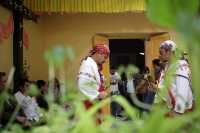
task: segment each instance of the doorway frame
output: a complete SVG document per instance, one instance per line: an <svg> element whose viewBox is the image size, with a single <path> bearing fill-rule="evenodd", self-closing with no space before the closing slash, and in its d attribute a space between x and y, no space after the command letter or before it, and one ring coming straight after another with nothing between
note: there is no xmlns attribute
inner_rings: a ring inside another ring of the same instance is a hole
<svg viewBox="0 0 200 133"><path fill-rule="evenodd" d="M144 44L145 60L145 66L148 66L150 69L150 74L154 77L152 65L152 57L155 57L151 55L151 51L153 50L156 51L151 47L155 44L155 46L159 47L160 43L163 42L163 38L162 40L158 37L165 35L166 33L168 39L166 40L170 39L169 32L161 32L157 33L153 32L155 33L98 33L94 34L93 39L93 46L99 43L106 43L106 44L109 48L109 40L112 39L142 39L144 40ZM109 68L108 64L105 63L105 68L107 68L102 70L105 71L106 71L104 76L108 78L107 81L109 81L109 74L107 69L109 69ZM111 106L107 105L103 108L105 111L105 113L110 114L110 107ZM160 39L159 42L156 43L157 42L153 43L155 41L156 41L156 38L158 38ZM152 42L152 45L149 44L151 44L151 40L150 39L154 38L155 40L153 41ZM110 89L105 90L108 91L110 91ZM158 51L156 50L157 51L156 53L158 54ZM108 61L107 63L109 63L109 59ZM165 37L164 41L166 39ZM156 59L158 56L157 54L157 56Z"/></svg>
<svg viewBox="0 0 200 133"><path fill-rule="evenodd" d="M168 32L152 32L150 33L97 33L94 35L98 35L103 36L107 38L109 39L107 40L114 39L143 39L144 41L144 45L145 61L145 66L149 66L147 67L152 68L151 52L150 42L150 38L153 38L151 37L162 35L167 33L168 34L170 33ZM153 75L153 74L150 70L151 75ZM109 47L109 42L108 45Z"/></svg>

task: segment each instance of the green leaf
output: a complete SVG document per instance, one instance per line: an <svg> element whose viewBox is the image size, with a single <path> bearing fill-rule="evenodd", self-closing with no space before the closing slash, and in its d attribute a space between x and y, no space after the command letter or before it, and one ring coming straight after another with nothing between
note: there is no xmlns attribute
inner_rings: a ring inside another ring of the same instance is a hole
<svg viewBox="0 0 200 133"><path fill-rule="evenodd" d="M52 64L54 61L53 57L54 59L52 51L48 49L46 49L44 53L44 57L46 61L50 64Z"/></svg>
<svg viewBox="0 0 200 133"><path fill-rule="evenodd" d="M75 54L73 48L71 46L67 46L66 49L66 53L71 61L73 61L75 58Z"/></svg>
<svg viewBox="0 0 200 133"><path fill-rule="evenodd" d="M95 86L95 84L96 83L92 82L89 81L84 84L87 86L89 87L87 88L93 88L94 90Z"/></svg>
<svg viewBox="0 0 200 133"><path fill-rule="evenodd" d="M57 46L53 48L53 53L54 57L55 65L57 68L60 67L63 62L64 62L65 56L64 48L60 46Z"/></svg>
<svg viewBox="0 0 200 133"><path fill-rule="evenodd" d="M117 71L121 76L122 74L126 69L124 65L120 65Z"/></svg>
<svg viewBox="0 0 200 133"><path fill-rule="evenodd" d="M146 14L149 20L155 24L168 27L172 28L176 28L178 25L177 21L176 20L176 12L175 7L172 2L172 0L147 0L147 10Z"/></svg>
<svg viewBox="0 0 200 133"><path fill-rule="evenodd" d="M38 95L38 89L36 85L35 84L31 84L30 87L29 91L28 89L28 94L30 94L34 96Z"/></svg>
<svg viewBox="0 0 200 133"><path fill-rule="evenodd" d="M135 65L129 64L126 69L126 72L133 72L131 73L135 74L139 73L139 70Z"/></svg>
<svg viewBox="0 0 200 133"><path fill-rule="evenodd" d="M75 86L76 87L74 82L72 81L67 81L65 87L66 87L66 91L74 90Z"/></svg>
<svg viewBox="0 0 200 133"><path fill-rule="evenodd" d="M163 118L164 115L162 111L158 111L152 115L153 116L146 121L148 121L148 125L147 123L144 128L141 129L141 133L148 133L146 132L153 133L159 133L160 130L161 132L161 126L163 122L164 116ZM156 129L155 127L156 125Z"/></svg>
<svg viewBox="0 0 200 133"><path fill-rule="evenodd" d="M197 14L197 12L199 8L199 0L189 0L191 1L185 0L171 0L174 6L175 6L176 11L177 15L179 13L185 13L190 16L193 17L195 17Z"/></svg>
<svg viewBox="0 0 200 133"><path fill-rule="evenodd" d="M186 22L183 20L189 20L194 17L197 13L199 6L199 1L197 0L189 0L191 1L185 0L147 0L147 11L146 13L149 20L158 25L159 25L171 28L178 29L178 27L181 25L179 24L184 25L181 23Z"/></svg>

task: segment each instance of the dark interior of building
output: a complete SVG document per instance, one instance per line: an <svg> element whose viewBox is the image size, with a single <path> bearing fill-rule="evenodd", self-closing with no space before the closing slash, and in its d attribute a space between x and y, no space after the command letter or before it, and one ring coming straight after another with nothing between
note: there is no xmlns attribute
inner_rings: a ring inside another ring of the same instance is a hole
<svg viewBox="0 0 200 133"><path fill-rule="evenodd" d="M128 64L132 64L136 66L141 70L145 67L145 57L143 53L144 53L144 41L141 39L110 39L109 42L109 47L111 52L110 57L110 64L115 66L118 67L121 65L127 66Z"/></svg>

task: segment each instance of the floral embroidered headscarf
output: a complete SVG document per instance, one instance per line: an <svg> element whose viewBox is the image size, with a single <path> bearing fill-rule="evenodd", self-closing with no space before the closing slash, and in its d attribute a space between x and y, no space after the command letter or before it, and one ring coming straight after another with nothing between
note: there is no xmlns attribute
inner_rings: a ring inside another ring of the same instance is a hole
<svg viewBox="0 0 200 133"><path fill-rule="evenodd" d="M92 53L97 52L95 53L105 54L103 55L109 56L110 55L110 51L108 47L104 44L98 44L93 47L93 48L88 54L81 62L81 64L83 60L88 60L86 59L92 55Z"/></svg>
<svg viewBox="0 0 200 133"><path fill-rule="evenodd" d="M180 50L176 44L172 41L170 40L166 40L168 41L163 42L160 46L159 48L167 50L170 50L174 52L176 58L177 57L178 59L182 59L184 54L184 51Z"/></svg>

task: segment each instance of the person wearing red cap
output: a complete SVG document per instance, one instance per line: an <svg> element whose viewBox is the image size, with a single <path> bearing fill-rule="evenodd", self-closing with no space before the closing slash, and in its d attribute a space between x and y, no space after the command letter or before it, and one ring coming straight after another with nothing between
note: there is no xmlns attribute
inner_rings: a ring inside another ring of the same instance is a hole
<svg viewBox="0 0 200 133"><path fill-rule="evenodd" d="M81 62L81 64L78 75L77 88L77 97L78 99L83 101L86 108L87 109L89 109L92 105L91 101L96 100L100 101L110 96L110 94L105 92L104 89L103 85L103 81L101 80L102 74L99 69L98 66L102 66L105 62L109 56L110 52L109 48L104 44L98 44L93 47L93 48L88 54ZM98 124L102 122L98 119L97 122ZM98 113L102 113L102 112L101 108L98 112Z"/></svg>
<svg viewBox="0 0 200 133"><path fill-rule="evenodd" d="M154 84L152 84L152 87L156 90L165 91L165 86L169 89L165 92L169 92L164 96L162 96L167 102L169 108L171 108L171 112L167 115L170 117L174 117L172 116L178 114L183 114L187 112L192 108L193 104L193 97L191 83L190 73L190 69L188 64L183 58L183 54L184 52L178 48L176 44L173 41L169 40L162 43L159 48L160 58L163 61L168 63L162 76L163 81L164 79L164 84L160 85L158 83L158 87Z"/></svg>

